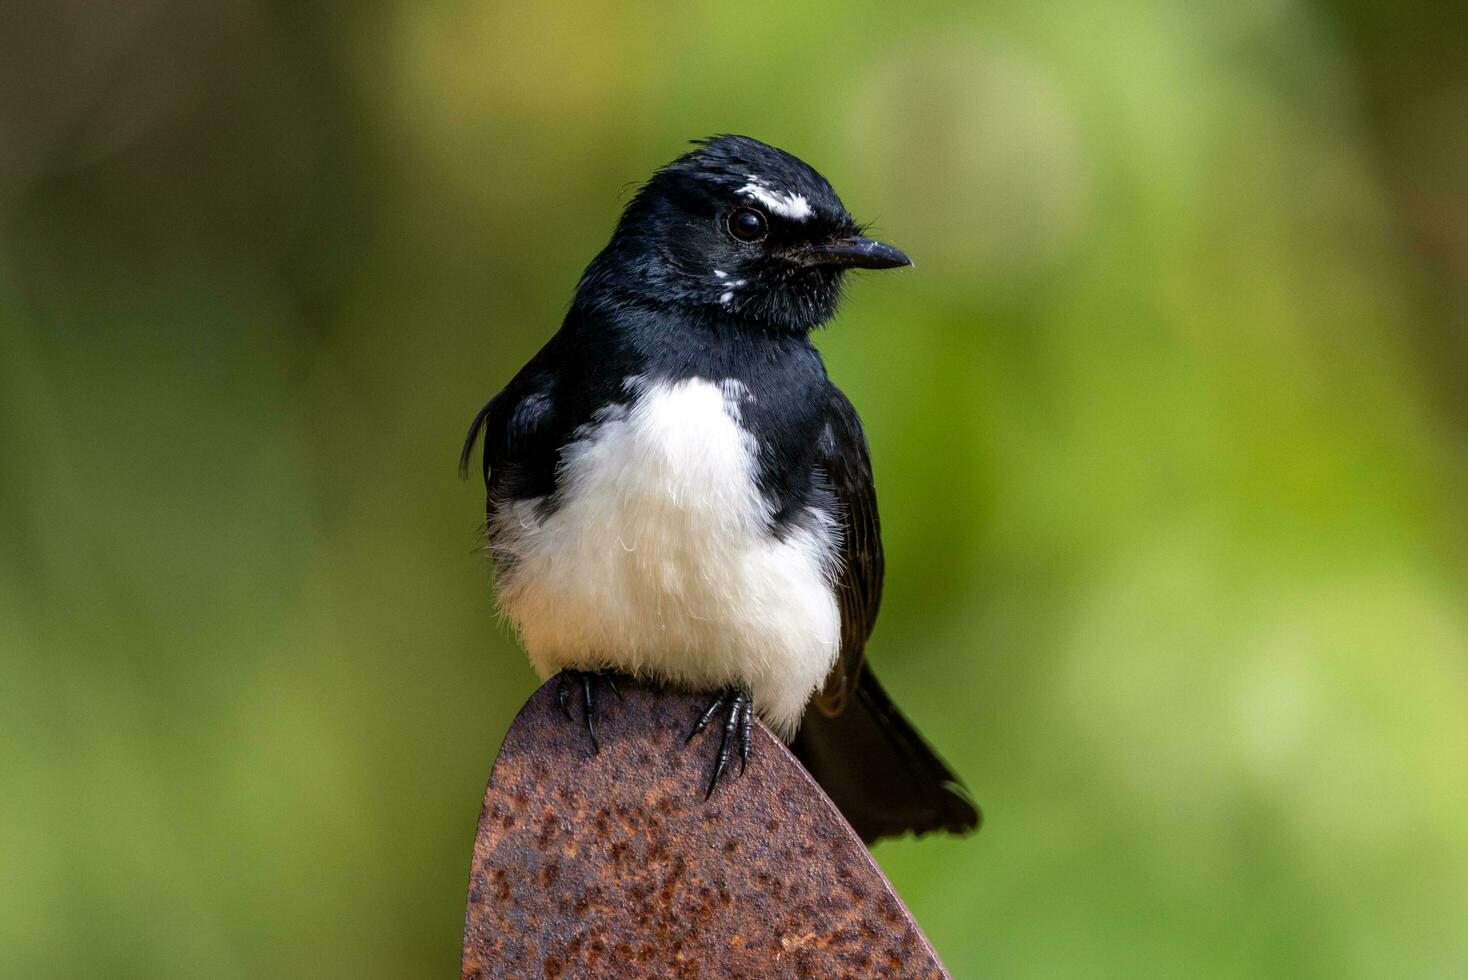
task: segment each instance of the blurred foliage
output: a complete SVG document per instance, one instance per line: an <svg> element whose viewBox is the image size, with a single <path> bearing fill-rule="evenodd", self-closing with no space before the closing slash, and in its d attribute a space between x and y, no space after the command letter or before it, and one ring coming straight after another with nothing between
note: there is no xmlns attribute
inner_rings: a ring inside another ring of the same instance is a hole
<svg viewBox="0 0 1468 980"><path fill-rule="evenodd" d="M453 976L470 844L489 761L534 676L493 612L476 536L483 490L452 473L466 421L553 330L581 268L605 239L630 186L701 134L745 131L796 152L827 173L856 213L917 258L915 271L861 280L820 346L870 427L889 548L889 596L871 653L888 686L966 777L990 818L978 838L883 844L876 853L957 976L1462 976L1468 968L1468 385L1468 7L1432 1L997 0L987 3L287 3L23 0L0 33L0 954L0 974L18 977Z"/></svg>

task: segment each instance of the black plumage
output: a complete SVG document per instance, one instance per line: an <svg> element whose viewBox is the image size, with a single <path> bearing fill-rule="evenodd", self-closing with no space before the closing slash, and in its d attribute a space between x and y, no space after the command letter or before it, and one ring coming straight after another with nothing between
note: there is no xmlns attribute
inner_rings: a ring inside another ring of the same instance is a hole
<svg viewBox="0 0 1468 980"><path fill-rule="evenodd" d="M829 541L837 553L829 573L840 620L839 655L800 721L792 746L864 838L940 829L960 833L975 828L979 815L957 780L892 704L862 660L881 600L883 557L873 478L863 428L851 403L830 380L808 333L834 315L846 271L909 264L900 252L865 238L826 180L803 162L754 139L714 137L658 172L628 205L610 242L584 274L562 328L473 420L460 462L466 468L481 436L493 560L500 579L515 575L524 551L495 538L506 508L530 502L536 521L552 520L579 486L567 478L569 446L586 445L637 396L632 391L704 378L738 392L737 420L754 448L751 466L766 536L775 541L799 533Z"/></svg>

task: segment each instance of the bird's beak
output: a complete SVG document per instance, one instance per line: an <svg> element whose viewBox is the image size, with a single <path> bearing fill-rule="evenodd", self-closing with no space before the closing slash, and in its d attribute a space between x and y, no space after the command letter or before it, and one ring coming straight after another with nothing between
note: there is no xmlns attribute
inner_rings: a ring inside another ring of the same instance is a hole
<svg viewBox="0 0 1468 980"><path fill-rule="evenodd" d="M851 268L884 269L913 265L907 254L892 246L866 237L849 237L806 248L796 257L802 264Z"/></svg>

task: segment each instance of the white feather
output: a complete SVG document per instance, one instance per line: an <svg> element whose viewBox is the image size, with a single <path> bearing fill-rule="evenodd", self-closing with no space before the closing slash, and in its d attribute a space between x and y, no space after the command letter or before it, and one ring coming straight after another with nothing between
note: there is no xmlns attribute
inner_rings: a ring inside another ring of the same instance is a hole
<svg viewBox="0 0 1468 980"><path fill-rule="evenodd" d="M750 175L746 184L737 189L737 193L756 200L772 212L792 220L803 221L813 215L813 209L804 195L771 190L760 177Z"/></svg>
<svg viewBox="0 0 1468 980"><path fill-rule="evenodd" d="M773 507L760 493L754 479L757 445L738 422L740 405L751 397L739 382L702 380L649 384L629 378L629 403L606 410L567 448L559 475L560 507L542 518L538 499L505 506L491 530L495 551L511 558L497 584L499 603L518 629L536 670L545 678L566 667L608 667L701 690L738 686L750 688L758 713L784 738L792 737L808 699L823 682L839 651L840 620L832 588L840 533L829 516L812 510L806 526L777 539L769 530Z"/></svg>

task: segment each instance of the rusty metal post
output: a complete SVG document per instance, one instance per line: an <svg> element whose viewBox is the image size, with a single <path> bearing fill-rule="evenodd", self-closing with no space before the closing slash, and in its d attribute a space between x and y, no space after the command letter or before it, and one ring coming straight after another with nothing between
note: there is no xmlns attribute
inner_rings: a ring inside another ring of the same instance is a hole
<svg viewBox="0 0 1468 980"><path fill-rule="evenodd" d="M689 695L624 684L625 702L606 694L599 716L602 751L593 753L585 731L558 713L553 680L531 697L508 732L492 773L478 825L471 872L462 962L462 977L821 977L947 977L935 953L862 844L830 802L779 740L758 725L747 774L702 798L719 732L713 727L686 749L682 742L703 704Z"/></svg>

